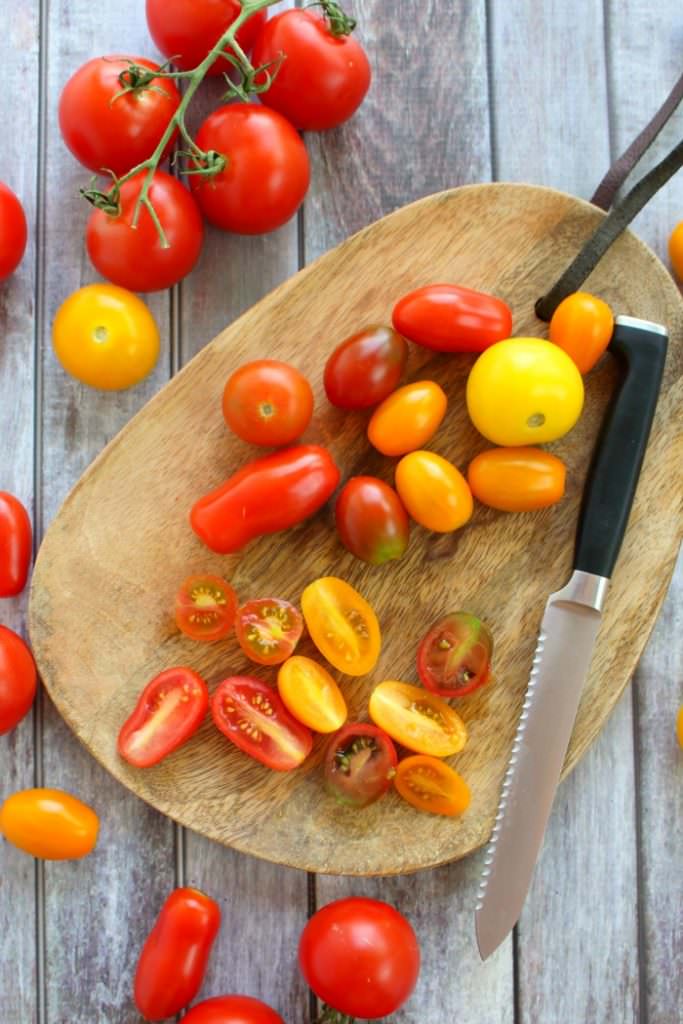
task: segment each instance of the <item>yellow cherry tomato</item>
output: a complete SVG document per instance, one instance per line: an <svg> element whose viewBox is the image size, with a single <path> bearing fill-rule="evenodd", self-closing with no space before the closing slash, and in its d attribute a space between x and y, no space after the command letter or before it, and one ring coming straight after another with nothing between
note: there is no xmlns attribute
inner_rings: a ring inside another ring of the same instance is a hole
<svg viewBox="0 0 683 1024"><path fill-rule="evenodd" d="M395 478L396 488L403 503L410 516L423 526L436 532L450 532L464 525L472 515L473 507L472 494L465 478L450 462L435 453L424 451L416 451L404 456L396 467Z"/></svg>
<svg viewBox="0 0 683 1024"><path fill-rule="evenodd" d="M681 706L678 713L676 726L677 736L678 742L683 749L683 706Z"/></svg>
<svg viewBox="0 0 683 1024"><path fill-rule="evenodd" d="M373 722L396 741L411 750L437 757L445 757L459 752L465 745L467 738L466 728L461 718L445 700L417 686L398 681L391 680L379 683L370 696L369 713Z"/></svg>
<svg viewBox="0 0 683 1024"><path fill-rule="evenodd" d="M613 333L614 319L610 308L603 300L585 292L576 292L566 297L557 307L551 319L549 327L549 338L570 356L581 373L585 374L594 366L609 344Z"/></svg>
<svg viewBox="0 0 683 1024"><path fill-rule="evenodd" d="M159 334L153 316L142 300L129 291L111 284L92 284L79 289L64 301L57 312L53 325L53 343L56 355L65 370L78 380L94 388L106 390L120 390L128 388L142 381L154 369L159 353Z"/></svg>
<svg viewBox="0 0 683 1024"><path fill-rule="evenodd" d="M403 759L399 764L394 777L394 784L401 797L417 809L427 812L448 816L458 816L466 810L470 803L471 797L469 788L464 779L444 762L428 755L417 754Z"/></svg>
<svg viewBox="0 0 683 1024"><path fill-rule="evenodd" d="M373 608L351 585L336 577L323 577L308 585L302 594L301 607L311 639L322 654L336 669L348 675L357 676L364 675L373 669L378 659L381 647L381 636L379 624Z"/></svg>
<svg viewBox="0 0 683 1024"><path fill-rule="evenodd" d="M430 381L419 381L399 388L391 394L377 407L368 424L368 438L375 448L385 455L392 456L401 455L422 447L434 434L444 417L447 405L446 395L438 384Z"/></svg>
<svg viewBox="0 0 683 1024"><path fill-rule="evenodd" d="M37 788L17 792L6 799L0 810L0 832L13 845L37 858L52 860L77 859L89 854L95 847L98 835L99 823L98 817L92 809L70 794L55 789Z"/></svg>
<svg viewBox="0 0 683 1024"><path fill-rule="evenodd" d="M470 373L467 384L466 397L470 419L482 435L498 446L532 445L552 441L564 435L574 426L582 411L584 396L582 377L573 360L558 346L543 338L510 338L492 345L479 356Z"/></svg>
<svg viewBox="0 0 683 1024"><path fill-rule="evenodd" d="M311 729L319 733L329 733L337 731L346 721L348 713L344 698L335 680L325 668L310 658L296 655L288 659L279 668L277 680L278 690L283 702L292 715Z"/></svg>
<svg viewBox="0 0 683 1024"><path fill-rule="evenodd" d="M675 227L669 239L668 247L670 259L675 276L683 283L683 221L680 221Z"/></svg>

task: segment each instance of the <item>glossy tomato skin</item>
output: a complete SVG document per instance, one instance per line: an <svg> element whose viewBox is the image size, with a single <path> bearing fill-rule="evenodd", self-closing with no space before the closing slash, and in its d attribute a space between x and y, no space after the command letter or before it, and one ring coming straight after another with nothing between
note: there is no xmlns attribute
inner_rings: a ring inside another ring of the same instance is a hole
<svg viewBox="0 0 683 1024"><path fill-rule="evenodd" d="M394 779L394 785L402 798L419 810L451 817L459 816L467 809L471 800L470 790L464 779L449 766L437 758L426 755L412 755L402 760L398 766Z"/></svg>
<svg viewBox="0 0 683 1024"><path fill-rule="evenodd" d="M420 448L430 440L443 420L447 406L447 397L439 385L431 381L420 381L405 385L392 393L375 410L368 425L368 438L373 446L383 454L390 456L402 455Z"/></svg>
<svg viewBox="0 0 683 1024"><path fill-rule="evenodd" d="M379 657L381 646L381 633L376 615L370 604L346 581L333 577L321 577L307 586L302 595L301 602L304 618L311 638L320 652L338 671L354 676L364 675L373 669Z"/></svg>
<svg viewBox="0 0 683 1024"><path fill-rule="evenodd" d="M392 1014L405 1003L415 988L420 968L420 950L416 936L409 922L391 906L381 901L357 897L335 901L318 910L304 927L299 946L299 964L305 980L318 997L331 1007L352 1018L373 1019Z"/></svg>
<svg viewBox="0 0 683 1024"><path fill-rule="evenodd" d="M324 372L324 386L329 401L337 407L344 409L356 409L369 408L382 402L398 386L408 358L408 346L404 338L391 328L383 325L369 326L346 339L337 346L327 361Z"/></svg>
<svg viewBox="0 0 683 1024"><path fill-rule="evenodd" d="M194 999L201 988L212 947L220 925L221 915L218 904L200 891L192 888L178 888L172 892L165 902L156 921L143 946L138 962L134 983L135 1005L146 1021L159 1021L174 1016Z"/></svg>
<svg viewBox="0 0 683 1024"><path fill-rule="evenodd" d="M683 282L683 220L676 225L671 234L668 243L668 248L669 256L674 274L682 284ZM0 271L0 278L2 276Z"/></svg>
<svg viewBox="0 0 683 1024"><path fill-rule="evenodd" d="M146 15L151 36L159 50L181 70L192 70L200 64L240 13L241 7L239 0L146 0ZM267 18L267 12L263 10L254 13L239 29L236 36L238 44L247 52L251 50L257 35ZM220 57L211 66L207 74L213 77L231 71L231 65Z"/></svg>
<svg viewBox="0 0 683 1024"><path fill-rule="evenodd" d="M190 518L192 529L207 546L217 553L235 553L256 537L286 529L299 523L316 513L333 493L339 481L339 471L327 449L313 445L302 445L285 449L247 463L222 485L199 500L192 508Z"/></svg>
<svg viewBox="0 0 683 1024"><path fill-rule="evenodd" d="M398 743L416 752L441 757L451 756L463 749L467 740L467 731L462 719L445 700L417 686L392 679L379 684L372 692L369 704L369 714L374 723L386 732Z"/></svg>
<svg viewBox="0 0 683 1024"><path fill-rule="evenodd" d="M12 494L0 491L0 597L12 597L21 593L25 587L31 562L32 542L32 528L28 514L23 504Z"/></svg>
<svg viewBox="0 0 683 1024"><path fill-rule="evenodd" d="M16 726L30 710L36 693L37 677L35 663L29 649L23 640L11 629L0 625L0 735L8 732Z"/></svg>
<svg viewBox="0 0 683 1024"><path fill-rule="evenodd" d="M193 174L191 186L204 216L218 228L235 233L249 235L273 231L289 221L303 201L310 181L309 158L303 141L289 122L275 111L254 103L238 103L221 107L211 113L201 126L196 137L197 145L205 152L216 151L226 159L226 168L209 179Z"/></svg>
<svg viewBox="0 0 683 1024"><path fill-rule="evenodd" d="M97 815L92 809L70 794L55 789L37 788L18 792L7 798L0 809L0 833L15 846L34 857L46 860L79 859L91 853L97 842L99 823Z"/></svg>
<svg viewBox="0 0 683 1024"><path fill-rule="evenodd" d="M155 172L148 194L166 236L168 247L163 246L149 211L143 207L140 212L137 227L133 228L134 209L146 172L141 172L124 183L120 192L120 214L112 216L97 208L91 212L86 231L86 243L89 256L96 270L115 285L137 292L150 292L172 287L192 270L200 254L204 233L203 222L198 207L191 194L171 175L159 170Z"/></svg>
<svg viewBox="0 0 683 1024"><path fill-rule="evenodd" d="M237 607L237 596L232 586L220 577L209 574L197 574L187 578L176 595L175 610L175 620L178 627L183 633L192 639L203 642L213 642L227 636L233 628Z"/></svg>
<svg viewBox="0 0 683 1024"><path fill-rule="evenodd" d="M229 377L224 390L222 408L226 424L238 437L249 443L266 446L278 446L291 444L299 438L310 422L314 403L313 392L307 379L295 368L281 361L265 359L244 364Z"/></svg>
<svg viewBox="0 0 683 1024"><path fill-rule="evenodd" d="M456 612L441 618L430 628L422 640L418 649L417 664L420 681L430 691L446 699L465 696L488 682L490 678L493 640L490 630L480 619L470 613Z"/></svg>
<svg viewBox="0 0 683 1024"><path fill-rule="evenodd" d="M371 564L379 565L402 556L408 547L410 529L408 516L396 492L381 480L368 476L352 477L344 486L337 501L335 512L337 529L343 544L355 556Z"/></svg>
<svg viewBox="0 0 683 1024"><path fill-rule="evenodd" d="M418 289L401 298L394 308L392 318L395 329L408 339L427 348L444 352L481 352L492 344L510 336L512 328L512 314L506 303L491 295L460 286L448 284L433 284Z"/></svg>
<svg viewBox="0 0 683 1024"><path fill-rule="evenodd" d="M309 658L296 655L285 660L278 672L278 692L289 712L299 721L314 731L320 733L334 732L342 727L347 717L347 709L345 700L335 680L323 666Z"/></svg>
<svg viewBox="0 0 683 1024"><path fill-rule="evenodd" d="M301 614L296 607L286 600L273 598L251 599L238 609L236 620L236 631L239 644L244 653L254 662L264 665L273 665L282 663L292 654L303 632L303 622Z"/></svg>
<svg viewBox="0 0 683 1024"><path fill-rule="evenodd" d="M188 1024L285 1024L282 1018L271 1008L259 1000L248 996L230 995L217 997L203 1001L190 1009L183 1019Z"/></svg>
<svg viewBox="0 0 683 1024"><path fill-rule="evenodd" d="M125 87L119 76L126 78L130 62L152 71L160 71L159 64L141 57L107 56L91 59L74 73L65 85L60 98L58 112L61 134L67 146L78 161L93 172L104 173L111 171L119 177L153 155L180 102L180 94L172 79L155 79L148 87L121 94ZM177 130L164 150L164 158L171 152Z"/></svg>
<svg viewBox="0 0 683 1024"><path fill-rule="evenodd" d="M452 464L437 454L427 451L414 451L404 456L396 467L395 477L396 489L409 515L422 526L436 532L450 532L461 527L470 519L473 509L472 495L466 480Z"/></svg>
<svg viewBox="0 0 683 1024"><path fill-rule="evenodd" d="M549 327L549 338L570 356L582 374L587 373L597 362L606 349L611 339L614 326L614 318L609 305L599 298L584 292L576 292L566 297L557 307L551 319Z"/></svg>
<svg viewBox="0 0 683 1024"><path fill-rule="evenodd" d="M335 36L330 30L327 20L307 10L287 10L268 20L256 39L253 56L255 67L277 61L282 53L285 57L270 88L260 96L262 102L283 114L299 130L320 131L335 127L350 118L363 101L371 83L371 68L363 47L352 35Z"/></svg>
<svg viewBox="0 0 683 1024"><path fill-rule="evenodd" d="M28 232L26 219L22 204L18 198L8 186L0 181L0 281L5 280L16 270L23 257L26 246Z"/></svg>
<svg viewBox="0 0 683 1024"><path fill-rule="evenodd" d="M532 447L510 447L486 450L474 458L468 468L467 478L474 497L483 504L500 510L513 512L534 510L547 507L561 501L565 491L566 470L563 462L554 454Z"/></svg>
<svg viewBox="0 0 683 1024"><path fill-rule="evenodd" d="M396 750L389 735L374 725L367 723L347 723L329 742L325 756L324 769L325 784L327 791L341 803L357 808L366 807L384 795L390 787L398 761Z"/></svg>
<svg viewBox="0 0 683 1024"><path fill-rule="evenodd" d="M156 764L186 742L197 730L205 717L209 704L208 690L205 681L190 668L179 667L165 670L158 675L144 688L132 713L121 728L118 739L118 751L121 757L135 767L145 768Z"/></svg>
<svg viewBox="0 0 683 1024"><path fill-rule="evenodd" d="M211 703L212 716L218 729L241 750L268 767L278 771L289 771L301 765L312 749L313 738L310 729L298 721L289 713L277 692L260 680L246 676L235 676L224 680L215 691Z"/></svg>

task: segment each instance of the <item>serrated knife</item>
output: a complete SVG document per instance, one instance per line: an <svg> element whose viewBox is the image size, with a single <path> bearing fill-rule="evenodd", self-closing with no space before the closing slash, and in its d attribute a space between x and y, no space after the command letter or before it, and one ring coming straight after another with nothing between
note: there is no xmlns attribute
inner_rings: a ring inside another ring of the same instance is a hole
<svg viewBox="0 0 683 1024"><path fill-rule="evenodd" d="M565 588L549 596L543 615L526 694L501 791L499 806L486 855L475 919L478 948L484 960L501 944L519 919L542 843L601 621L601 613L628 520L660 390L668 340L667 330L661 325L626 316L618 316L609 347L622 368L622 377L606 414L589 471L578 524L573 573Z"/></svg>

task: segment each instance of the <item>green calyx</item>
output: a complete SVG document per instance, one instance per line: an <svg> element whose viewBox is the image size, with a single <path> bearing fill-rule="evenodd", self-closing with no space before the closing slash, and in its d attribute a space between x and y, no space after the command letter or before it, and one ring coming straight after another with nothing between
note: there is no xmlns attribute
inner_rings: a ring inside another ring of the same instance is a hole
<svg viewBox="0 0 683 1024"><path fill-rule="evenodd" d="M316 0L308 6L318 6L322 8L324 15L328 22L331 34L339 37L349 35L353 32L356 26L356 20L347 15L339 4L334 0Z"/></svg>

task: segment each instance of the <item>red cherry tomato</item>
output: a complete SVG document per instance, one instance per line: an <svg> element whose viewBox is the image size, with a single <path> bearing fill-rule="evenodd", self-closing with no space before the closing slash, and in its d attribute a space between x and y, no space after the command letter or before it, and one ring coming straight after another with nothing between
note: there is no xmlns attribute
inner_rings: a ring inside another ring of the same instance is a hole
<svg viewBox="0 0 683 1024"><path fill-rule="evenodd" d="M226 637L233 627L237 605L237 597L233 588L222 578L208 574L191 576L185 580L176 597L175 618L178 628L190 638L199 641L210 642Z"/></svg>
<svg viewBox="0 0 683 1024"><path fill-rule="evenodd" d="M149 292L171 287L190 272L198 259L203 241L203 222L197 206L189 192L173 177L162 171L155 171L148 195L165 234L169 247L163 246L149 211L143 207L140 211L137 227L132 227L135 206L144 180L144 171L122 184L120 196L120 213L114 217L96 208L91 214L87 224L86 241L89 257L99 273L115 284L135 292Z"/></svg>
<svg viewBox="0 0 683 1024"><path fill-rule="evenodd" d="M493 643L491 632L485 624L475 616L465 612L457 612L442 618L433 625L422 640L418 649L417 664L420 680L428 690L445 698L462 697L484 685L490 678Z"/></svg>
<svg viewBox="0 0 683 1024"><path fill-rule="evenodd" d="M342 803L358 808L363 808L379 799L389 788L398 762L396 750L390 737L376 726L366 723L348 723L329 740L324 765L325 788Z"/></svg>
<svg viewBox="0 0 683 1024"><path fill-rule="evenodd" d="M28 514L22 503L14 496L6 492L0 492L0 597L10 597L18 595L25 587L31 560L32 542L32 529Z"/></svg>
<svg viewBox="0 0 683 1024"><path fill-rule="evenodd" d="M237 637L241 648L252 661L264 665L273 665L282 663L292 654L302 634L303 628L303 618L297 608L288 601L274 598L250 600L238 610L236 622Z"/></svg>
<svg viewBox="0 0 683 1024"><path fill-rule="evenodd" d="M192 70L200 64L240 13L241 7L239 0L146 0L146 11L148 26L153 40L161 52L182 70ZM254 13L239 29L236 36L239 46L247 52L251 50L255 39L267 16L267 12L263 10ZM228 72L232 67L226 60L220 58L211 65L208 74L214 76Z"/></svg>
<svg viewBox="0 0 683 1024"><path fill-rule="evenodd" d="M60 97L58 114L61 133L66 145L81 164L95 172L111 171L120 176L153 155L180 102L180 94L172 79L154 79L146 85L135 87L135 79L130 72L130 62L149 71L160 71L159 64L141 57L109 56L93 58L77 70L67 82ZM165 148L164 157L171 153L176 133Z"/></svg>
<svg viewBox="0 0 683 1024"><path fill-rule="evenodd" d="M429 349L446 352L480 352L496 342L509 337L512 330L512 314L505 302L491 295L460 286L448 284L432 284L420 288L401 298L394 308L392 319L396 330L410 340Z"/></svg>
<svg viewBox="0 0 683 1024"><path fill-rule="evenodd" d="M349 337L336 348L326 363L324 374L324 386L329 401L335 406L345 409L356 409L367 408L380 403L398 386L405 367L408 355L408 344L395 330L385 326L370 326Z"/></svg>
<svg viewBox="0 0 683 1024"><path fill-rule="evenodd" d="M236 676L223 680L212 697L211 708L214 722L220 731L241 750L268 767L278 771L289 771L299 766L311 752L313 740L311 730L299 722L288 712L277 692L261 680L246 676Z"/></svg>
<svg viewBox="0 0 683 1024"><path fill-rule="evenodd" d="M27 239L27 224L25 214L21 203L17 196L4 184L0 181L0 281L5 280L15 271L21 261L25 250Z"/></svg>
<svg viewBox="0 0 683 1024"><path fill-rule="evenodd" d="M290 220L303 201L310 181L309 159L303 141L289 122L277 112L257 104L240 103L219 107L203 122L196 136L196 143L204 152L215 151L226 159L225 168L210 178L194 174L191 180L191 186L204 215L214 225L224 230L246 235L259 234L275 230Z"/></svg>
<svg viewBox="0 0 683 1024"><path fill-rule="evenodd" d="M371 70L365 51L358 41L351 35L334 34L327 19L306 10L288 10L277 15L266 23L256 40L253 56L254 67L276 62L283 53L284 58L269 89L260 96L262 102L283 114L297 129L318 131L334 127L349 119L360 105L368 90L371 79Z"/></svg>
<svg viewBox="0 0 683 1024"><path fill-rule="evenodd" d="M164 904L157 920L142 949L136 971L134 986L135 1005L147 1021L159 1021L174 1016L194 999L201 988L212 946L220 925L221 915L218 904L200 891L190 888L178 888L172 892Z"/></svg>
<svg viewBox="0 0 683 1024"><path fill-rule="evenodd" d="M410 526L408 516L397 493L383 481L369 476L352 477L343 488L337 501L335 512L337 529L343 544L357 557L372 564L379 565L402 556L408 547Z"/></svg>
<svg viewBox="0 0 683 1024"><path fill-rule="evenodd" d="M15 632L4 626L0 626L0 735L12 730L24 717L31 707L36 693L36 667L30 651L25 643Z"/></svg>
<svg viewBox="0 0 683 1024"><path fill-rule="evenodd" d="M249 996L230 995L209 999L193 1006L183 1019L184 1024L284 1024L283 1020L277 1013L264 1003Z"/></svg>
<svg viewBox="0 0 683 1024"><path fill-rule="evenodd" d="M118 752L123 759L136 767L142 768L154 765L185 743L198 729L204 718L209 705L208 689L203 679L191 669L181 667L168 669L159 674L144 688L132 713L121 728L118 740Z"/></svg>
<svg viewBox="0 0 683 1024"><path fill-rule="evenodd" d="M385 902L364 898L348 898L335 901L317 911L305 926L299 944L299 964L306 982L319 998L339 1013L363 1019L376 1019L393 1013L406 1002L416 985L420 966L420 951L416 936L409 922L396 910Z"/></svg>
<svg viewBox="0 0 683 1024"><path fill-rule="evenodd" d="M293 367L283 362L265 359L247 363L237 369L228 379L223 396L223 414L228 427L243 440L249 443L266 446L277 446L291 444L299 438L309 424L313 410L314 399L310 385L304 376Z"/></svg>
<svg viewBox="0 0 683 1024"><path fill-rule="evenodd" d="M313 515L329 498L339 482L339 472L329 452L320 446L301 445L279 451L248 463L220 487L200 499L192 508L190 518L192 529L209 548L218 553L235 553L256 537L286 529Z"/></svg>

